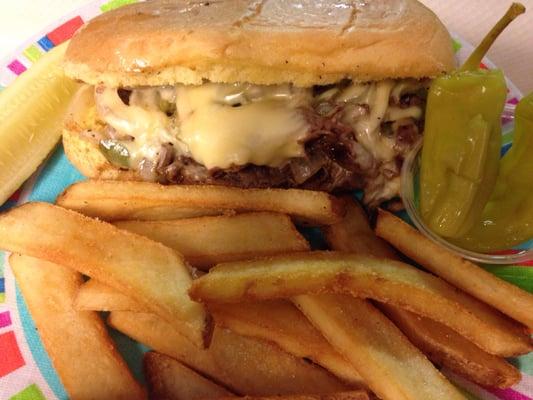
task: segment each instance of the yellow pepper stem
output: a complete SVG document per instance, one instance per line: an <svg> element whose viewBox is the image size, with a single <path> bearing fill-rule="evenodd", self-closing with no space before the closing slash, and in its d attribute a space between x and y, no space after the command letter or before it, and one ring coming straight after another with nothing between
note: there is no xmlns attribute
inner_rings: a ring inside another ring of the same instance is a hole
<svg viewBox="0 0 533 400"><path fill-rule="evenodd" d="M483 58L497 38L510 23L517 17L525 12L525 7L520 3L513 3L505 14L489 32L463 65L460 69L460 71L471 71L477 69Z"/></svg>

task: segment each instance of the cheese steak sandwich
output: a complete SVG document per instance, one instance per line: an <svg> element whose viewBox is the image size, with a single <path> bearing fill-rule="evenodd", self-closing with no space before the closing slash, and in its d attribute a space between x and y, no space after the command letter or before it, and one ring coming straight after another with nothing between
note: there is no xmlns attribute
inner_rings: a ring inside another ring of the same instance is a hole
<svg viewBox="0 0 533 400"><path fill-rule="evenodd" d="M405 155L422 138L426 91L430 79L453 68L454 60L450 36L442 24L432 12L415 0L216 0L204 1L166 0L137 3L102 15L91 21L74 36L66 52L65 69L69 76L85 83L74 99L64 130L64 146L68 157L83 174L93 178L155 181L166 184L206 184L254 187L304 188L332 192L364 188L364 202L371 207L398 196L400 169Z"/></svg>

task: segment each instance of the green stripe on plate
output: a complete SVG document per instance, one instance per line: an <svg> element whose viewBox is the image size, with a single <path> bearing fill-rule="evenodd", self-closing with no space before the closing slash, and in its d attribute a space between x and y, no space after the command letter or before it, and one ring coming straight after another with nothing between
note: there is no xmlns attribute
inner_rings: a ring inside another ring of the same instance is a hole
<svg viewBox="0 0 533 400"><path fill-rule="evenodd" d="M513 139L513 131L510 132L503 135L502 136L502 145L506 145L507 144L512 143Z"/></svg>
<svg viewBox="0 0 533 400"><path fill-rule="evenodd" d="M46 400L46 399L40 389L34 384L32 384L24 389L24 390L13 396L8 400Z"/></svg>
<svg viewBox="0 0 533 400"><path fill-rule="evenodd" d="M454 39L452 39L452 44L454 52L456 53L462 48L462 44L458 41Z"/></svg>
<svg viewBox="0 0 533 400"><path fill-rule="evenodd" d="M100 8L102 12L106 12L123 6L129 4L135 3L139 0L112 0L100 6Z"/></svg>
<svg viewBox="0 0 533 400"><path fill-rule="evenodd" d="M488 271L494 274L500 278L505 280L518 286L524 290L533 293L533 267L510 266L484 265L484 268Z"/></svg>
<svg viewBox="0 0 533 400"><path fill-rule="evenodd" d="M29 60L34 63L42 56L42 52L38 49L36 45L32 44L32 45L25 49L23 53L25 57Z"/></svg>

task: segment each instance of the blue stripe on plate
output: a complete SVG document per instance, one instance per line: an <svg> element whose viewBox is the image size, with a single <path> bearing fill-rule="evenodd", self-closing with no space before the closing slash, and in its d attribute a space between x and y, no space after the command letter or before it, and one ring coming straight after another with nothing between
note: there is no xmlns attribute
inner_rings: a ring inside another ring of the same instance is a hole
<svg viewBox="0 0 533 400"><path fill-rule="evenodd" d="M37 42L42 49L47 52L56 46L54 46L54 45L47 36L45 36L40 39Z"/></svg>

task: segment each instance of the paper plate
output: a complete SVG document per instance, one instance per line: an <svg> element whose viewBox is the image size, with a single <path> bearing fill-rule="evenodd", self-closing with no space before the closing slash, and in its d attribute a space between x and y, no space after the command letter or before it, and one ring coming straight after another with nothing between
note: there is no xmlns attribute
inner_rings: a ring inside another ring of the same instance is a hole
<svg viewBox="0 0 533 400"><path fill-rule="evenodd" d="M68 399L67 395L42 344L32 320L6 260L6 254L0 252L0 400L9 399L19 400ZM113 0L111 1L95 1L71 14L67 15L20 47L14 55L0 64L0 90L8 85L28 68L46 52L68 39L85 22L101 13L126 4L135 2L135 0ZM68 185L83 178L65 157L62 148L58 147L46 162L5 205L0 208L4 210L20 203L34 200L53 202L58 194ZM514 364L523 372L522 381L515 387L505 390L483 389L452 374L447 371L443 371L450 379L474 398L520 400L533 399L533 354L513 360ZM111 331L113 337L127 362L136 376L143 382L141 370L142 354L148 349L117 332ZM511 282L533 292L533 265L487 267L490 271ZM473 47L460 38L456 38L455 43L458 60L464 60ZM514 85L508 81L508 103L516 104L521 95ZM504 149L508 148L512 142L511 121L504 121ZM489 61L485 61L486 67L495 67Z"/></svg>

